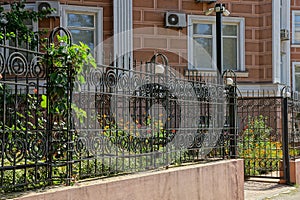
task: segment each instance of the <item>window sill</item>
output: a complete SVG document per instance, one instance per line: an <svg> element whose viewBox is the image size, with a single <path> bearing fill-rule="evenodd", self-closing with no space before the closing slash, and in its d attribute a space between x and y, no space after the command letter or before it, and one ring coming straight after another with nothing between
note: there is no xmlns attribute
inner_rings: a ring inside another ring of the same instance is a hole
<svg viewBox="0 0 300 200"><path fill-rule="evenodd" d="M191 76L189 77L196 76L214 76L216 75L216 71L211 71L195 70L186 70L185 72L185 76ZM235 74L237 78L248 78L249 76L249 72L245 71L236 71Z"/></svg>
<svg viewBox="0 0 300 200"><path fill-rule="evenodd" d="M300 44L291 44L291 47L298 48L300 48Z"/></svg>
<svg viewBox="0 0 300 200"><path fill-rule="evenodd" d="M236 76L236 77L241 78L248 78L249 76L249 72L245 71L237 71L235 72Z"/></svg>

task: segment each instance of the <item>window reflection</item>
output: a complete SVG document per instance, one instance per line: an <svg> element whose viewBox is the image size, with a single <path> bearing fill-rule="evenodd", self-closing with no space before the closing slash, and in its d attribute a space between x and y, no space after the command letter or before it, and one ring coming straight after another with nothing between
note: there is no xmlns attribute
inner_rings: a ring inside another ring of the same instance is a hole
<svg viewBox="0 0 300 200"><path fill-rule="evenodd" d="M92 15L76 14L71 13L69 14L68 15L68 23L67 21L68 26L83 27L94 27L94 16Z"/></svg>
<svg viewBox="0 0 300 200"><path fill-rule="evenodd" d="M82 14L76 13L68 13L67 16L67 25L72 35L73 41L74 43L79 44L79 42L82 42L88 45L91 50L91 51L94 55L95 43L96 45L96 40L95 35L96 37L95 19L95 15Z"/></svg>
<svg viewBox="0 0 300 200"><path fill-rule="evenodd" d="M208 35L212 35L212 24L194 24L193 26L193 30L194 34Z"/></svg>

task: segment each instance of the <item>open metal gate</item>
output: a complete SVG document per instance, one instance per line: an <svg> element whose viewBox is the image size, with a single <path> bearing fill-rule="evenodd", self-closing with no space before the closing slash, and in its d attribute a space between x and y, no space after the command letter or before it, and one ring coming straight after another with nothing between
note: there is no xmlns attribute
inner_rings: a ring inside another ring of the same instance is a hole
<svg viewBox="0 0 300 200"><path fill-rule="evenodd" d="M277 178L284 179L284 170L283 166L284 162L283 157L284 159L285 132L283 132L283 110L284 98L276 96L276 92L266 92L259 91L257 92L248 93L242 97L239 97L237 101L238 137L238 157L243 158L244 160L244 171L246 177Z"/></svg>

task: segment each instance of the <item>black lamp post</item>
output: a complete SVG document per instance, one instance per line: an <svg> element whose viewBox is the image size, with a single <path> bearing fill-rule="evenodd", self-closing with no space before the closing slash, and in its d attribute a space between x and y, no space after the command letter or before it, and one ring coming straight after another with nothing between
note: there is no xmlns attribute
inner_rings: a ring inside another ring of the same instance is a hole
<svg viewBox="0 0 300 200"><path fill-rule="evenodd" d="M209 16L212 12L216 12L216 54L217 74L217 78L218 84L222 85L223 83L222 75L223 73L223 64L222 60L223 54L222 31L222 17L223 15L227 16L231 13L225 8L225 5L221 3L217 3L214 8L211 8L204 13ZM231 85L229 85L229 101L230 109L229 107L230 117L229 121L230 129L229 128L230 136L230 157L235 159L237 154L236 149L236 132L235 134L236 121L235 116L236 110L235 105L236 107L235 96L235 86ZM217 107L218 112L222 114L223 107L219 104ZM223 115L219 116L221 119Z"/></svg>
<svg viewBox="0 0 300 200"><path fill-rule="evenodd" d="M216 54L216 59L218 74L220 81L223 72L222 55L223 46L222 43L222 15L228 16L230 13L225 7L225 5L221 3L217 3L214 8L211 8L205 12L206 15L210 15L211 13L215 11L216 13Z"/></svg>
<svg viewBox="0 0 300 200"><path fill-rule="evenodd" d="M216 47L217 53L216 51L217 66L218 74L221 75L223 71L222 60L222 47L223 49L222 40L222 24L223 4L217 4L215 5L216 19Z"/></svg>

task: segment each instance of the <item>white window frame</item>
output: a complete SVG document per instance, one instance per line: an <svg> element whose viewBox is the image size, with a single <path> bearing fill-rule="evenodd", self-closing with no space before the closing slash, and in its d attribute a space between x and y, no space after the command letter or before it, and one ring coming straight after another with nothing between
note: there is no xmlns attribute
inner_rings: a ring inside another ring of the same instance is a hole
<svg viewBox="0 0 300 200"><path fill-rule="evenodd" d="M216 17L214 16L189 15L188 15L188 58L189 62L188 67L189 70L202 70L206 71L211 70L216 70ZM193 24L196 23L203 23L212 24L213 38L212 45L212 68L199 68L193 64ZM235 71L245 71L245 22L244 18L232 17L222 17L222 23L225 24L233 25L237 25L238 29L237 38L238 45L237 56L238 61L237 62L237 70Z"/></svg>
<svg viewBox="0 0 300 200"><path fill-rule="evenodd" d="M61 5L61 14L60 23L63 27L67 28L67 13L71 13L80 14L80 13L85 14L91 14L96 16L95 19L96 32L95 37L95 42L96 42L94 51L95 59L97 64L100 65L103 63L102 58L102 52L103 48L102 44L103 38L103 8L101 7L93 7L81 6Z"/></svg>
<svg viewBox="0 0 300 200"><path fill-rule="evenodd" d="M296 72L295 68L297 67L300 67L300 62L293 62L292 65L292 80L293 86L292 84L293 91L296 91L296 78L295 77L296 73L295 70Z"/></svg>
<svg viewBox="0 0 300 200"><path fill-rule="evenodd" d="M292 44L293 46L297 46L300 47L300 39L299 42L296 42L295 33L295 19L296 15L299 15L300 17L300 10L293 10L292 13Z"/></svg>

